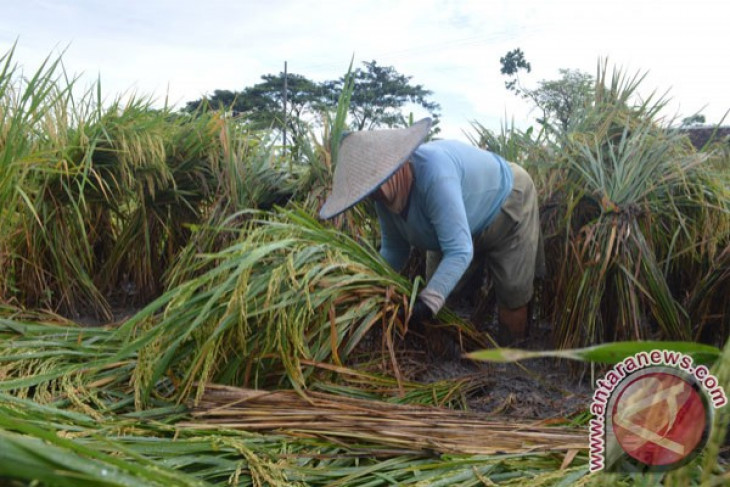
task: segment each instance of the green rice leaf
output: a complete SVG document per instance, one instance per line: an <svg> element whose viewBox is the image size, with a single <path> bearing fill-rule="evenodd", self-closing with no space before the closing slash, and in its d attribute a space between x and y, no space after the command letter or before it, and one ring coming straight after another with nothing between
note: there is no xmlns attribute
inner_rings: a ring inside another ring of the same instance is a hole
<svg viewBox="0 0 730 487"><path fill-rule="evenodd" d="M503 348L476 351L466 354L467 358L478 361L497 362L513 362L523 360L539 358L558 358L589 362L612 364L619 363L627 357L643 352L650 352L654 350L679 352L691 356L695 363L706 364L713 364L722 352L716 347L692 342L638 341L608 343L585 348L560 350L539 351Z"/></svg>

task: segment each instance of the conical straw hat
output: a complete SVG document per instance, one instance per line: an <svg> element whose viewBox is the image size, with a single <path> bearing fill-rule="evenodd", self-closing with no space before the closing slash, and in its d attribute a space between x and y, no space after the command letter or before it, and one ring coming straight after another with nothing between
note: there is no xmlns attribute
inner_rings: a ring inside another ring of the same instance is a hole
<svg viewBox="0 0 730 487"><path fill-rule="evenodd" d="M374 191L404 164L426 137L431 126L431 118L426 118L407 128L352 132L344 137L340 146L334 174L332 192L322 207L319 214L322 219L332 218L353 206Z"/></svg>

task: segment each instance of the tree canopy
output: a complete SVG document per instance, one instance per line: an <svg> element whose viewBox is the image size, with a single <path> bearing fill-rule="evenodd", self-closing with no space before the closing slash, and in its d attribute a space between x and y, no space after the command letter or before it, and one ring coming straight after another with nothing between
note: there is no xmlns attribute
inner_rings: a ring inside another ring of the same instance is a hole
<svg viewBox="0 0 730 487"><path fill-rule="evenodd" d="M352 130L364 130L382 127L394 127L407 125L407 114L403 114L403 108L409 104L419 106L427 111L434 121L438 121L440 106L436 103L428 100L432 93L421 85L411 85L411 77L399 73L391 66L379 66L374 60L370 62L364 62L365 69L359 68L353 72L354 82L354 87L350 105L351 126ZM335 93L339 94L344 84L345 76L334 82L328 83L328 89Z"/></svg>
<svg viewBox="0 0 730 487"><path fill-rule="evenodd" d="M284 81L284 72L277 75L269 74L261 76L262 81L241 91L215 90L211 96L188 102L186 108L187 112L196 110L202 105L207 104L210 108L226 110L235 115L246 114L250 123L263 128L274 128L283 129L285 122L287 130L294 140L300 133L301 120L307 116L313 114L327 104L325 100L326 96L320 85L301 75L290 73L286 74L287 93L287 107L286 118L283 111Z"/></svg>
<svg viewBox="0 0 730 487"><path fill-rule="evenodd" d="M505 83L505 87L517 95L530 100L542 111L542 117L537 120L545 126L553 124L558 126L563 132L567 131L576 113L594 98L594 77L578 70L564 69L559 70L560 78L555 80L539 80L536 88L530 89L523 86L519 77L520 71L531 72L531 65L526 59L522 50L518 48L509 52L500 59L502 74L510 78Z"/></svg>
<svg viewBox="0 0 730 487"><path fill-rule="evenodd" d="M317 83L299 74L290 73L286 74L286 118L284 114L284 73L262 75L261 82L240 91L215 90L211 96L188 102L185 109L191 112L204 105L238 114L246 114L251 122L263 127L283 129L286 122L286 129L293 141L300 135L304 122L315 122L322 111L335 108L346 77ZM425 109L434 120L434 126L438 121L440 106L429 99L433 93L420 85L411 83L412 77L401 74L393 66L379 66L375 60L363 63L363 67L353 71L355 85L349 108L350 128L356 130L402 126L406 125L409 115L406 111L409 104Z"/></svg>

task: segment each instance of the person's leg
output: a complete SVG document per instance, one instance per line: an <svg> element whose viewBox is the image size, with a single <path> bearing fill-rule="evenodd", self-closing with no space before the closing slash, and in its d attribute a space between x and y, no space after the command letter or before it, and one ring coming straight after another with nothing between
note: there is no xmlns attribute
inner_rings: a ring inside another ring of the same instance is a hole
<svg viewBox="0 0 730 487"><path fill-rule="evenodd" d="M500 326L504 328L503 332L509 333L509 337L505 337L508 342L515 342L524 340L527 336L528 320L528 306L526 305L515 309L510 309L500 306L498 308L498 317Z"/></svg>
<svg viewBox="0 0 730 487"><path fill-rule="evenodd" d="M526 339L528 331L528 310L527 306L533 295L533 284L537 264L540 242L539 215L537 197L533 182L527 173L521 167L511 164L515 175L513 191L503 205L500 214L480 238L488 253L488 267L494 283L498 302L498 316L503 345Z"/></svg>

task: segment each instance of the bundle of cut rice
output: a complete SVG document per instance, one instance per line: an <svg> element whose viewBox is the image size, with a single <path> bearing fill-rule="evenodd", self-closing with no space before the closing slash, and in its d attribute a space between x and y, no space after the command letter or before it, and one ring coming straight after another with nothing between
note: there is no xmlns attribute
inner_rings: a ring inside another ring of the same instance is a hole
<svg viewBox="0 0 730 487"><path fill-rule="evenodd" d="M311 391L303 396L294 391L264 391L213 385L208 385L202 398L192 412L194 420L180 425L188 428L207 429L230 429L265 432L272 431L299 437L322 437L350 444L366 443L383 445L412 451L467 454L522 453L530 452L588 450L587 432L581 429L549 426L534 422L507 421L487 418L480 413L350 398Z"/></svg>

